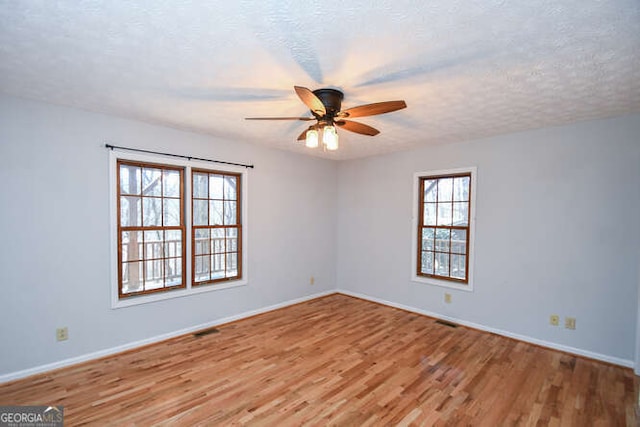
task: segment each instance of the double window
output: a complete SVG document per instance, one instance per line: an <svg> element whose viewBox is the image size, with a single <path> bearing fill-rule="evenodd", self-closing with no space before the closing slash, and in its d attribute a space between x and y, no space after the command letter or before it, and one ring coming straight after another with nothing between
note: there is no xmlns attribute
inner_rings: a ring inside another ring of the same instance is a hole
<svg viewBox="0 0 640 427"><path fill-rule="evenodd" d="M117 298L121 301L135 296L164 293L173 290L184 293L211 285L217 289L223 282L239 282L243 277L243 209L242 202L243 174L235 171L194 168L187 164L168 164L117 158L115 162L115 191L117 246Z"/></svg>
<svg viewBox="0 0 640 427"><path fill-rule="evenodd" d="M432 279L431 283L448 285L465 288L470 284L473 220L472 210L475 169L446 171L430 173L416 174L417 186L417 220L415 237L417 242L414 278Z"/></svg>

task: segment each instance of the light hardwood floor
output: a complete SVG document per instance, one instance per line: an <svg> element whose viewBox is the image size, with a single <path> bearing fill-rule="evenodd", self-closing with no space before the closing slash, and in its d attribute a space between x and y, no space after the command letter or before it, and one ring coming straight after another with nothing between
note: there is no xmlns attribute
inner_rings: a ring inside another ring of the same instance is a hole
<svg viewBox="0 0 640 427"><path fill-rule="evenodd" d="M66 425L271 425L278 426L301 425L471 425L476 426L521 425L602 426L638 425L637 410L639 379L628 369L570 355L468 328L452 328L435 323L433 319L342 295L332 295L218 327L220 332L198 338L187 335L103 359L0 385L0 404L64 404Z"/></svg>

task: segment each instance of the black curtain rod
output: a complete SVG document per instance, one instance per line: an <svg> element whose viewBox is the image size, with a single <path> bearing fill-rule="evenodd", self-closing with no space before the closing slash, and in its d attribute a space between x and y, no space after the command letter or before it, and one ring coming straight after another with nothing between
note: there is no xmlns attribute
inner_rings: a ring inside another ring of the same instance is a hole
<svg viewBox="0 0 640 427"><path fill-rule="evenodd" d="M230 165L239 166L247 168L254 168L254 165L222 161L196 157L166 153L147 150L134 148L124 147L105 144L105 147L112 150L117 149L152 154L161 155L192 160L206 161L214 163Z"/></svg>

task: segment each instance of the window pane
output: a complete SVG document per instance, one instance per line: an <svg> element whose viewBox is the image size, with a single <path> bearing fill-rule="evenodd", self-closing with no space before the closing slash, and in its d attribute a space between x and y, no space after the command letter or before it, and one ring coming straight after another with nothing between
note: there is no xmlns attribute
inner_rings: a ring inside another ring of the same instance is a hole
<svg viewBox="0 0 640 427"><path fill-rule="evenodd" d="M129 232L121 232L120 235L120 252L121 256L120 260L129 260L129 249L130 239Z"/></svg>
<svg viewBox="0 0 640 427"><path fill-rule="evenodd" d="M224 176L224 198L228 200L234 200L237 198L236 194L237 180L237 176L230 176L226 175L228 176Z"/></svg>
<svg viewBox="0 0 640 427"><path fill-rule="evenodd" d="M441 202L452 201L453 182L453 178L442 178L438 180L438 201Z"/></svg>
<svg viewBox="0 0 640 427"><path fill-rule="evenodd" d="M421 268L421 272L424 274L433 274L434 272L434 253L430 251L424 251L423 253L422 251Z"/></svg>
<svg viewBox="0 0 640 427"><path fill-rule="evenodd" d="M140 168L136 166L126 165L120 165L120 177L120 190L121 194L125 194L140 195L141 187L141 172Z"/></svg>
<svg viewBox="0 0 640 427"><path fill-rule="evenodd" d="M236 225L237 221L236 220L236 202L234 201L225 201L224 204L224 225Z"/></svg>
<svg viewBox="0 0 640 427"><path fill-rule="evenodd" d="M143 195L148 196L161 196L161 170L153 168L143 168L142 173L142 191Z"/></svg>
<svg viewBox="0 0 640 427"><path fill-rule="evenodd" d="M207 228L197 228L199 229L195 229L195 235L196 239L208 239L210 238L211 230Z"/></svg>
<svg viewBox="0 0 640 427"><path fill-rule="evenodd" d="M123 262L122 265L122 293L127 294L127 293L138 292L143 290L143 262Z"/></svg>
<svg viewBox="0 0 640 427"><path fill-rule="evenodd" d="M209 199L223 199L223 176L219 175L209 175Z"/></svg>
<svg viewBox="0 0 640 427"><path fill-rule="evenodd" d="M169 241L176 241L180 242L183 236L182 235L182 230L166 230L165 233L165 238Z"/></svg>
<svg viewBox="0 0 640 427"><path fill-rule="evenodd" d="M209 201L210 213L210 220L209 225L223 225L223 203L221 200Z"/></svg>
<svg viewBox="0 0 640 427"><path fill-rule="evenodd" d="M452 225L452 207L451 203L438 203L437 206L438 211L437 214L438 215L437 220L437 225Z"/></svg>
<svg viewBox="0 0 640 427"><path fill-rule="evenodd" d="M180 172L171 170L163 170L163 196L168 197L173 197L180 198Z"/></svg>
<svg viewBox="0 0 640 427"><path fill-rule="evenodd" d="M210 230L212 231L211 248L211 253L220 253L226 251L225 240L225 233L224 229L218 228Z"/></svg>
<svg viewBox="0 0 640 427"><path fill-rule="evenodd" d="M225 277L226 257L224 253L220 254L216 254L212 255L212 279L223 278Z"/></svg>
<svg viewBox="0 0 640 427"><path fill-rule="evenodd" d="M458 226L468 226L468 202L453 202L453 225Z"/></svg>
<svg viewBox="0 0 640 427"><path fill-rule="evenodd" d="M423 215L424 217L423 221L424 225L436 225L436 204L434 203L425 203L424 206L424 211Z"/></svg>
<svg viewBox="0 0 640 427"><path fill-rule="evenodd" d="M466 278L466 255L451 255L451 277L462 279Z"/></svg>
<svg viewBox="0 0 640 427"><path fill-rule="evenodd" d="M164 226L180 226L180 199L163 199L163 220Z"/></svg>
<svg viewBox="0 0 640 427"><path fill-rule="evenodd" d="M450 230L446 229L438 228L436 231L436 251L449 252L450 244L449 246L450 240Z"/></svg>
<svg viewBox="0 0 640 427"><path fill-rule="evenodd" d="M161 288L164 286L164 259L158 259L156 260L149 260L145 262L145 281L144 286L145 290L149 290Z"/></svg>
<svg viewBox="0 0 640 427"><path fill-rule="evenodd" d="M469 189L470 177L454 177L453 200L456 201L469 201Z"/></svg>
<svg viewBox="0 0 640 427"><path fill-rule="evenodd" d="M133 196L124 196L120 198L120 227L141 226L141 198Z"/></svg>
<svg viewBox="0 0 640 427"><path fill-rule="evenodd" d="M122 232L122 249L122 261L133 261L142 259L142 232L132 231L134 232Z"/></svg>
<svg viewBox="0 0 640 427"><path fill-rule="evenodd" d="M144 253L145 259L160 258L164 257L163 245L164 247L163 236L164 234L162 230L152 230L150 231L145 231L144 233L145 255Z"/></svg>
<svg viewBox="0 0 640 427"><path fill-rule="evenodd" d="M424 228L422 231L422 246L421 250L434 250L434 244L435 232L434 228Z"/></svg>
<svg viewBox="0 0 640 427"><path fill-rule="evenodd" d="M198 173L193 173L193 193L195 198L208 198L208 174Z"/></svg>
<svg viewBox="0 0 640 427"><path fill-rule="evenodd" d="M182 257L182 230L166 230L165 233L165 249L164 251L165 257Z"/></svg>
<svg viewBox="0 0 640 427"><path fill-rule="evenodd" d="M165 286L174 286L182 284L182 258L169 258L165 260Z"/></svg>
<svg viewBox="0 0 640 427"><path fill-rule="evenodd" d="M226 277L230 277L237 276L237 254L235 253L231 253L226 255Z"/></svg>
<svg viewBox="0 0 640 427"><path fill-rule="evenodd" d="M201 225L208 225L208 200L193 200L193 217L194 225L198 226Z"/></svg>
<svg viewBox="0 0 640 427"><path fill-rule="evenodd" d="M210 230L208 229L195 229L195 246L194 250L196 255L209 254Z"/></svg>
<svg viewBox="0 0 640 427"><path fill-rule="evenodd" d="M435 274L443 276L449 276L449 253L441 253L435 252Z"/></svg>
<svg viewBox="0 0 640 427"><path fill-rule="evenodd" d="M210 258L207 254L206 256L195 256L195 280L198 282L205 281L209 280L210 276Z"/></svg>
<svg viewBox="0 0 640 427"><path fill-rule="evenodd" d="M437 180L425 180L424 182L423 180L424 192L424 201L427 202L436 202L437 200Z"/></svg>
<svg viewBox="0 0 640 427"><path fill-rule="evenodd" d="M457 253L462 254L466 253L466 247L467 231L463 230L453 229L451 232L451 253Z"/></svg>
<svg viewBox="0 0 640 427"><path fill-rule="evenodd" d="M231 252L237 252L238 250L237 229L233 228L229 229L226 229L226 251Z"/></svg>
<svg viewBox="0 0 640 427"><path fill-rule="evenodd" d="M162 217L162 210L161 199L155 198L143 197L143 226L160 226Z"/></svg>

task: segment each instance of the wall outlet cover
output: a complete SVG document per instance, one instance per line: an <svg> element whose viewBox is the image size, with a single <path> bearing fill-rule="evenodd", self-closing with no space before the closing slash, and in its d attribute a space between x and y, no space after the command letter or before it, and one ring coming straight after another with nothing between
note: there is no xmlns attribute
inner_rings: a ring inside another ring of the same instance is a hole
<svg viewBox="0 0 640 427"><path fill-rule="evenodd" d="M576 318L569 317L565 317L565 327L566 329L575 330L576 328Z"/></svg>

